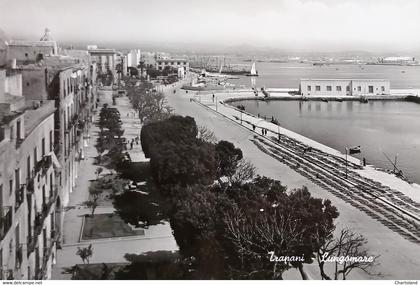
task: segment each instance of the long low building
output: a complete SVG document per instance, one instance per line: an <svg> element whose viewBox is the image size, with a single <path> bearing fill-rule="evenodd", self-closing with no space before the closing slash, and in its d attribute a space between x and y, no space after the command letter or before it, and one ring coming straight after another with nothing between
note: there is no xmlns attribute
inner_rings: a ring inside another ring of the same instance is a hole
<svg viewBox="0 0 420 285"><path fill-rule="evenodd" d="M306 96L354 96L377 95L390 95L390 83L388 80L380 79L301 79L299 90L301 95Z"/></svg>

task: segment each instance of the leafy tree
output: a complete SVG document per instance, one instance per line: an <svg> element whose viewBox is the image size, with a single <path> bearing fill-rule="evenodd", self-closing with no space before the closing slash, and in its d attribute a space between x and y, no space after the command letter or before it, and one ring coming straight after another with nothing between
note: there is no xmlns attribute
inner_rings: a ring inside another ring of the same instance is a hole
<svg viewBox="0 0 420 285"><path fill-rule="evenodd" d="M188 144L180 142L170 142L162 143L153 149L150 156L151 158L151 168L155 181L158 185L171 184L191 185L196 183L201 184L212 184L216 176L216 164L214 146L211 144L196 141Z"/></svg>
<svg viewBox="0 0 420 285"><path fill-rule="evenodd" d="M227 141L222 140L217 143L215 147L218 164L218 172L219 176L223 176L232 177L234 174L239 161L243 158L243 155L241 149L237 148L231 143Z"/></svg>
<svg viewBox="0 0 420 285"><path fill-rule="evenodd" d="M159 200L153 192L157 192L152 190L147 192L143 191L145 193L140 193L136 191L124 191L122 194L114 196L114 205L116 213L127 223L129 223L136 227L140 226L145 227L152 225L159 224L164 217L159 204Z"/></svg>
<svg viewBox="0 0 420 285"><path fill-rule="evenodd" d="M91 209L91 215L93 218L96 209L99 205L99 200L100 196L104 190L104 186L103 181L92 181L92 182L89 187L89 200L83 202L82 205L83 205Z"/></svg>
<svg viewBox="0 0 420 285"><path fill-rule="evenodd" d="M150 149L158 147L159 144L167 142L174 142L180 144L191 144L192 141L195 141L198 134L198 129L194 119L188 116L187 117L177 116L171 116L170 118L160 121L149 123L143 126L141 132L141 142L143 151L146 157L150 158Z"/></svg>
<svg viewBox="0 0 420 285"><path fill-rule="evenodd" d="M128 71L131 76L137 77L139 74L138 69L134 67L128 67Z"/></svg>
<svg viewBox="0 0 420 285"><path fill-rule="evenodd" d="M85 248L78 247L78 251L77 249L76 255L80 256L84 264L87 263L88 263L89 265L90 259L93 255L93 251L92 244L91 244L87 247L83 247Z"/></svg>
<svg viewBox="0 0 420 285"><path fill-rule="evenodd" d="M132 254L126 254L125 257L130 263L115 273L115 279L120 280L148 280L152 279L169 280L169 279L173 280L186 279L189 273L188 268L190 263L182 258L178 253L167 251L158 251L154 252L148 252L140 255Z"/></svg>
<svg viewBox="0 0 420 285"><path fill-rule="evenodd" d="M95 173L97 177L98 180L100 175L103 171L103 168L102 167L98 167L95 171Z"/></svg>
<svg viewBox="0 0 420 285"><path fill-rule="evenodd" d="M216 143L217 141L217 139L213 131L204 126L198 126L198 139L208 143Z"/></svg>

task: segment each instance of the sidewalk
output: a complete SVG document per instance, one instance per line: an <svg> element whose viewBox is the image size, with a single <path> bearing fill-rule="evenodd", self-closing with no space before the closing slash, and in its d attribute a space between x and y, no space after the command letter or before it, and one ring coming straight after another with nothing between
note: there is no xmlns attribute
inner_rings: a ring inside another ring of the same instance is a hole
<svg viewBox="0 0 420 285"><path fill-rule="evenodd" d="M85 247L92 243L93 247L93 255L90 261L92 263L120 263L127 262L124 256L128 253L139 254L150 251L165 250L176 251L178 247L172 233L169 223L152 226L145 230L145 234L141 236L118 237L114 238L93 240L80 242L80 237L84 215L91 211L79 204L89 199L88 189L90 184L90 180L96 179L95 171L98 166L94 164L94 158L98 155L94 146L100 129L94 123L89 131L90 138L88 142L88 146L84 148L85 154L85 159L80 162L78 176L75 189L70 195L70 200L68 209L65 214L63 234L64 235L63 248L57 252L57 263L53 268L52 279L70 279L71 275L62 273L64 269L82 263L81 258L75 254L79 247ZM117 98L117 105L112 106L112 90L99 91L100 105L106 103L110 106L117 107L121 114L121 119L123 123L124 135L127 141L132 139L139 135L141 126L138 118L133 116L126 117L127 113L131 110L129 101L127 97ZM133 143L133 149L128 150L131 157L143 162L145 158L140 144ZM95 213L113 213L115 208L107 206L99 206ZM104 169L103 174L109 173L109 169ZM96 115L95 122L99 118Z"/></svg>

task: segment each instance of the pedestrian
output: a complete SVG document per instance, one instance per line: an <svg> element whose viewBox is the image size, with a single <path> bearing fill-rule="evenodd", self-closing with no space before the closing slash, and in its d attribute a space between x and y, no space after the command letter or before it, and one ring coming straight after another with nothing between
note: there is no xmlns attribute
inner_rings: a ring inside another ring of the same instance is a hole
<svg viewBox="0 0 420 285"><path fill-rule="evenodd" d="M262 132L263 137L264 135L264 129L262 127L262 131L261 129Z"/></svg>
<svg viewBox="0 0 420 285"><path fill-rule="evenodd" d="M213 103L215 99L215 95L213 93L212 97Z"/></svg>
<svg viewBox="0 0 420 285"><path fill-rule="evenodd" d="M256 126L254 124L252 125L253 131L255 131Z"/></svg>
<svg viewBox="0 0 420 285"><path fill-rule="evenodd" d="M133 143L132 139L130 143L131 149L132 151L133 148Z"/></svg>
<svg viewBox="0 0 420 285"><path fill-rule="evenodd" d="M363 165L365 168L366 164L366 159L367 158L363 157Z"/></svg>

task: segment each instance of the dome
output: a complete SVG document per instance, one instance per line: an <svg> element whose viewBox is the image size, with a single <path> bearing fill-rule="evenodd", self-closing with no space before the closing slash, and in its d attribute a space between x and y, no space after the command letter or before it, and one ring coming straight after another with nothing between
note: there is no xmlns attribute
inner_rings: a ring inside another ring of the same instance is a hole
<svg viewBox="0 0 420 285"><path fill-rule="evenodd" d="M54 41L54 39L52 38L50 30L47 28L45 28L45 32L43 36L41 37L40 41Z"/></svg>

